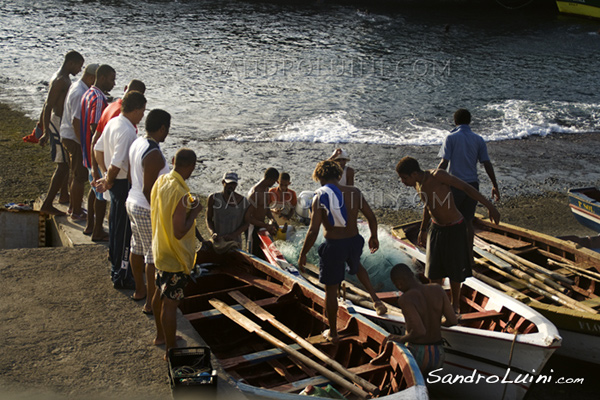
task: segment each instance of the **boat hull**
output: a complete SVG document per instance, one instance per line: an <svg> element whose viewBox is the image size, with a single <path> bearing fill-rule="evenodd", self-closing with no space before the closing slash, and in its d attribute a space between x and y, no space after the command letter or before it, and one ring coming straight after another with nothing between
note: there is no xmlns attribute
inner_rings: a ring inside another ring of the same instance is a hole
<svg viewBox="0 0 600 400"><path fill-rule="evenodd" d="M520 399L524 397L532 382L519 383L515 381L521 375L538 374L556 349L560 347L561 339L555 327L541 315L513 299L473 278L469 278L465 283L465 292L477 293L490 299L486 304L486 309L498 311L507 306L517 314L534 323L537 329L535 333L517 335L462 326L442 328L442 335L445 342L446 358L443 369L430 376L425 377L430 387L451 393L462 398L481 398L481 384L468 383L449 385L447 380L481 376L482 381L488 377L499 377L499 382L485 384L485 397L491 399L511 398ZM403 334L405 329L405 321L403 316L394 313L378 316L375 311L355 304L354 309L388 331L395 334ZM264 251L270 262L290 271L296 269L286 261L268 235L264 231L261 237ZM419 258L425 256L409 244L399 241L398 246L404 251L403 245L407 246L407 255Z"/></svg>
<svg viewBox="0 0 600 400"><path fill-rule="evenodd" d="M556 2L558 9L560 13L569 14L587 17L600 19L600 0L581 0L561 1L557 0Z"/></svg>
<svg viewBox="0 0 600 400"><path fill-rule="evenodd" d="M295 341L285 337L269 323L257 321L256 317L248 313L235 296L244 295L263 308L259 315L269 315L303 338L310 338L314 345L345 368L374 384L381 392L376 398L388 400L427 400L428 394L424 379L415 360L404 345L392 342L384 344L389 332L353 311L340 306L338 313L339 344L335 345L323 340L320 333L328 324L323 314L325 294L282 270L242 251L236 251L222 256L185 289L185 298L178 307L209 347L226 379L248 395L274 399L305 399L298 393L308 385L319 386L331 383L317 368L290 355L286 349L302 350ZM285 342L283 348L266 338L265 333ZM352 400L358 397L338 385L338 390ZM241 317L235 317L235 310L251 320L244 325ZM371 363L376 357L382 358L379 362ZM248 324L258 326L250 330ZM222 304L230 304L222 309Z"/></svg>
<svg viewBox="0 0 600 400"><path fill-rule="evenodd" d="M596 199L600 199L600 191L592 187L590 188L586 188L570 189L568 192L569 206L573 214L579 223L597 232L600 232L600 202Z"/></svg>

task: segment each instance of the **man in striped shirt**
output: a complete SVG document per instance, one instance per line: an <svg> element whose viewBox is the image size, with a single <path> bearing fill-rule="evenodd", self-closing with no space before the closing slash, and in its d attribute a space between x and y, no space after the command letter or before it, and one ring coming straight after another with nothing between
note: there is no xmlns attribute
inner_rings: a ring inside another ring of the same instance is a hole
<svg viewBox="0 0 600 400"><path fill-rule="evenodd" d="M94 84L83 96L81 106L80 123L81 145L82 149L83 165L88 169L90 182L100 178L100 173L97 166L94 169L93 156L91 146L91 141L97 125L100 119L102 112L108 105L108 101L105 93L107 93L114 88L115 84L116 72L111 66L104 64L99 67L96 73L96 80ZM88 195L88 222L85 231L92 232L92 236L97 241L108 240L108 234L104 232L102 226L106 211L106 201L101 193L96 193L93 184Z"/></svg>

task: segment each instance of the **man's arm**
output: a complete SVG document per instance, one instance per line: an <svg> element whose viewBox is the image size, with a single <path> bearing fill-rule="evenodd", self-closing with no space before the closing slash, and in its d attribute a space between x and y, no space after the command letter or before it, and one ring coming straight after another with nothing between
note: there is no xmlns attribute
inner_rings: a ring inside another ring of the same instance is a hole
<svg viewBox="0 0 600 400"><path fill-rule="evenodd" d="M102 193L112 188L115 180L121 169L121 168L115 166L111 164L106 172L106 176L95 181L96 183L96 188L99 193Z"/></svg>
<svg viewBox="0 0 600 400"><path fill-rule="evenodd" d="M431 218L431 216L427 208L428 207L423 207L423 214L418 237L418 245L419 245L423 247L426 245L427 234L427 230L430 224Z"/></svg>
<svg viewBox="0 0 600 400"><path fill-rule="evenodd" d="M212 237L216 234L215 230L214 221L213 223L214 213L213 209L214 205L214 196L212 193L208 198L207 203L207 207L205 216L205 220L207 228Z"/></svg>
<svg viewBox="0 0 600 400"><path fill-rule="evenodd" d="M81 121L79 118L75 117L73 117L72 122L72 124L75 136L76 137L78 142L81 143Z"/></svg>
<svg viewBox="0 0 600 400"><path fill-rule="evenodd" d="M354 182L355 172L353 168L349 167L347 167L346 172L346 185L349 186L354 186Z"/></svg>
<svg viewBox="0 0 600 400"><path fill-rule="evenodd" d="M107 169L107 168L104 161L104 151L94 150L93 152L95 155L95 160L97 160L96 167L99 168L102 173L106 173ZM96 180L99 179L99 175L97 178L93 178Z"/></svg>
<svg viewBox="0 0 600 400"><path fill-rule="evenodd" d="M406 330L404 335L390 335L389 338L393 340L401 343L418 341L422 337L426 336L427 331L421 317L416 309L410 299L405 297L407 295L401 295L398 301L398 304L401 309L406 321Z"/></svg>
<svg viewBox="0 0 600 400"><path fill-rule="evenodd" d="M143 186L142 190L144 195L150 205L151 199L151 194L152 188L158 177L160 172L165 165L165 161L161 155L159 149L151 152L146 156L142 162L143 172ZM97 162L100 164L100 161Z"/></svg>
<svg viewBox="0 0 600 400"><path fill-rule="evenodd" d="M368 242L371 253L373 253L377 251L379 247L377 227L378 225L376 217L367 201L359 190L357 190L358 194L360 197L360 210L367 219L371 235Z"/></svg>
<svg viewBox="0 0 600 400"><path fill-rule="evenodd" d="M442 314L444 318L442 325L448 327L453 326L458 324L458 319L456 314L450 302L449 298L444 291L441 286L438 286L441 293L440 296L443 299Z"/></svg>
<svg viewBox="0 0 600 400"><path fill-rule="evenodd" d="M495 175L494 169L492 164L490 160L483 162L483 165L487 174L488 175L493 186L491 195L492 199L496 199L494 200L499 202L500 196L499 190Z"/></svg>
<svg viewBox="0 0 600 400"><path fill-rule="evenodd" d="M312 208L313 212L312 213L309 227L306 235L305 240L300 253L298 261L298 266L301 272L304 272L304 267L306 264L306 257L308 252L313 246L318 236L318 235L322 221L322 215L323 211L320 207L318 196L313 199Z"/></svg>
<svg viewBox="0 0 600 400"><path fill-rule="evenodd" d="M61 96L68 87L67 83L61 79L57 79L52 82L49 91L42 113L42 122L43 134L41 139L40 137L40 144L42 144L42 137L44 145L47 142L49 133L49 128L52 112L59 102L61 98Z"/></svg>
<svg viewBox="0 0 600 400"><path fill-rule="evenodd" d="M500 214L491 202L477 190L467 183L458 178L455 177L442 170L437 169L433 173L434 177L443 183L461 190L465 192L470 197L476 200L488 208L490 220L497 224L499 223L500 218Z"/></svg>
<svg viewBox="0 0 600 400"><path fill-rule="evenodd" d="M449 160L445 159L442 158L442 159L439 165L438 164L438 169L447 170L448 164L449 164Z"/></svg>
<svg viewBox="0 0 600 400"><path fill-rule="evenodd" d="M186 194L179 201L173 214L172 219L174 235L177 240L181 240L192 227L196 218L202 209L202 207L199 203L198 199L194 199L194 201L190 203L190 195Z"/></svg>
<svg viewBox="0 0 600 400"><path fill-rule="evenodd" d="M257 193L253 193L254 201L250 201L249 207L245 215L245 222L253 225L256 227L263 228L267 229L273 236L278 228L271 212L268 208L265 211L265 215L270 219L271 223L265 223L264 219L256 218L255 213L259 208L264 206L262 203L257 201Z"/></svg>

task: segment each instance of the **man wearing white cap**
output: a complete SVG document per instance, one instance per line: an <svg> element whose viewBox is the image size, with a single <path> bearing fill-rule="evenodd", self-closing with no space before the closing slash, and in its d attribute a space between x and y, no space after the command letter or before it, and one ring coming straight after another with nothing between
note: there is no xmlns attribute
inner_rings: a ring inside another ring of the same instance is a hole
<svg viewBox="0 0 600 400"><path fill-rule="evenodd" d="M354 186L354 169L348 166L347 167L347 162L351 160L348 153L345 149L337 148L328 160L334 161L339 164L343 171L342 175L338 183L341 185Z"/></svg>
<svg viewBox="0 0 600 400"><path fill-rule="evenodd" d="M235 191L237 187L239 178L236 172L225 172L222 181L223 191L211 194L207 200L206 224L214 242L223 241L237 241L241 249L242 241L241 234L248 228L248 224L244 219L249 203L245 197Z"/></svg>

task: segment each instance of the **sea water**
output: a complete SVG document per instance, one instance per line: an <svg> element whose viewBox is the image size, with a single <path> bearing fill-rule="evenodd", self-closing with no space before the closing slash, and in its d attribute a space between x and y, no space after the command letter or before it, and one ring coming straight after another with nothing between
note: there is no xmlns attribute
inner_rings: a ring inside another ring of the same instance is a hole
<svg viewBox="0 0 600 400"><path fill-rule="evenodd" d="M399 250L394 239L388 232L390 228L383 226L378 227L379 250L371 254L368 244L370 233L368 226L364 224L359 224L359 232L365 240L361 258L361 263L367 271L375 291L380 292L398 290L390 281L390 272L393 266L399 263L403 263L413 267L414 261L407 255ZM296 230L295 236L286 241L279 240L274 242L287 261L296 266L307 230L307 227L301 227ZM324 241L322 229L320 231L317 240L307 255L307 262L319 266L319 257L317 251L319 245ZM362 286L356 276L352 275L346 274L346 279L356 285Z"/></svg>

